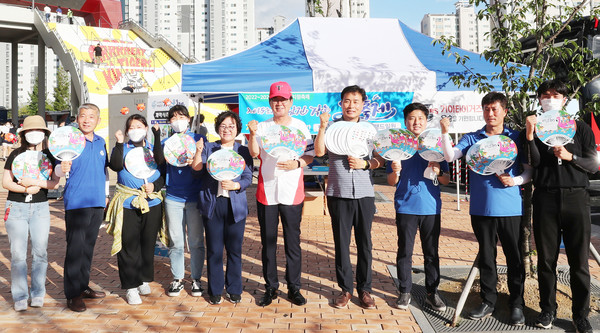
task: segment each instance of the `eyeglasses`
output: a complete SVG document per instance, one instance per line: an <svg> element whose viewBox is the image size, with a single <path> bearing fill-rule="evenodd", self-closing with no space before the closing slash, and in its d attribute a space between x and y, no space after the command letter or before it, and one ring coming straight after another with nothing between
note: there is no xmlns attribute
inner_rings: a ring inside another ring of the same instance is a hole
<svg viewBox="0 0 600 333"><path fill-rule="evenodd" d="M231 131L235 131L237 128L237 126L233 125L229 126L221 125L220 127L219 125L219 130L222 131L228 130Z"/></svg>

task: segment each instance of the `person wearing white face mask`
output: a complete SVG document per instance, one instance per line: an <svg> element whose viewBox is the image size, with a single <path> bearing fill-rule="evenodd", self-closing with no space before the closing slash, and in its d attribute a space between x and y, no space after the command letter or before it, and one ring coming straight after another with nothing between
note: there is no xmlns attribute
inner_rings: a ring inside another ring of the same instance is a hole
<svg viewBox="0 0 600 333"><path fill-rule="evenodd" d="M549 148L534 136L537 117L533 115L526 118L526 137L529 148L529 164L535 169L533 203L533 224L535 241L538 254L538 274L541 312L536 321L536 327L551 328L556 317L556 271L561 235L563 239L570 269L573 323L577 332L593 332L588 319L590 300L589 248L591 233L590 207L588 189L589 185L588 173L595 173L599 168L593 132L589 126L580 120L576 121L576 131L571 144ZM541 83L536 94L545 112L564 107L568 90L563 81L551 80ZM563 164L558 164L557 158L562 160Z"/></svg>
<svg viewBox="0 0 600 333"><path fill-rule="evenodd" d="M28 237L31 238L33 260L31 278L31 307L42 307L44 302L47 264L47 247L50 224L50 216L47 195L48 189L56 188L60 178L53 173L49 180L42 180L34 179L25 175L18 181L14 176L11 170L12 163L17 156L29 150L40 151L48 157L54 169L56 162L47 148L47 136L50 132L41 116L37 115L25 118L21 133L21 146L11 153L6 161L2 184L9 192L7 199L5 216L6 228L10 243L11 257L11 292L14 302L14 310L19 311L27 310L29 294L27 282L27 253Z"/></svg>
<svg viewBox="0 0 600 333"><path fill-rule="evenodd" d="M117 254L119 273L121 288L127 290L126 297L128 303L132 305L143 303L139 295L147 295L151 293L150 282L154 281L154 249L159 229L164 226L162 210L162 199L161 189L164 185L164 179L158 171L145 180L137 178L130 173L124 166L125 156L133 149L139 147L145 147L152 150L157 164L163 161L162 149L158 144L154 146L145 140L148 130L146 119L137 113L126 119L125 131L130 140L125 143L123 131L119 130L115 133L116 143L110 158L109 167L114 171L118 172L118 176L115 194L107 209L106 221L110 222L106 232L114 236L114 240L111 255ZM157 125L152 128L155 142L160 142L160 132Z"/></svg>
<svg viewBox="0 0 600 333"><path fill-rule="evenodd" d="M167 291L167 296L178 296L184 287L185 264L184 249L186 235L190 254L191 277L192 281L191 290L191 295L197 297L202 296L203 291L200 281L204 265L205 258L204 229L201 215L197 207L198 193L201 183L198 173L189 166L193 161L189 160L186 166L178 167L165 163L160 166L166 176L166 187L165 212L170 242L169 251L169 256L173 278ZM201 141L206 144L207 138L201 135L189 131L190 116L186 107L182 105L175 105L169 111L168 117L172 128L175 133L184 133L193 138L196 142ZM162 143L163 148L167 138Z"/></svg>

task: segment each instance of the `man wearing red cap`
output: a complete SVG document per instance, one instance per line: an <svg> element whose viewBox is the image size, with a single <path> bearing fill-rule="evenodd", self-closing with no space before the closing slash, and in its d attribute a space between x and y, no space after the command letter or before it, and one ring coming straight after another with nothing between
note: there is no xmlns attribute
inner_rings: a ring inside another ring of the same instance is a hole
<svg viewBox="0 0 600 333"><path fill-rule="evenodd" d="M258 216L261 232L263 273L266 291L259 305L264 306L270 305L277 296L279 284L277 274L276 252L279 217L281 216L285 246L286 264L286 280L288 288L288 298L296 305L306 305L306 300L300 292L301 263L300 226L304 198L303 167L312 162L314 156L313 145L310 133L305 123L290 116L289 111L293 103L291 87L285 82L276 82L270 86L269 102L274 117L260 123L255 120L250 121L248 125L250 136L248 147L251 155L261 160L256 197ZM270 126L281 125L298 129L307 137L307 147L304 155L296 160L280 160L268 154L260 147L258 137L263 136Z"/></svg>

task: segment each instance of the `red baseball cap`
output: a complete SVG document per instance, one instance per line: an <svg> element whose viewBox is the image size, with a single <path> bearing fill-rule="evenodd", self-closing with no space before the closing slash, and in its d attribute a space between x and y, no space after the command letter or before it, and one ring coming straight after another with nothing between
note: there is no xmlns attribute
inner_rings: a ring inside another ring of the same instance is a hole
<svg viewBox="0 0 600 333"><path fill-rule="evenodd" d="M290 86L287 82L279 81L281 82L276 82L272 84L270 88L269 99L271 99L275 97L282 97L286 99L290 99L292 96L292 91Z"/></svg>

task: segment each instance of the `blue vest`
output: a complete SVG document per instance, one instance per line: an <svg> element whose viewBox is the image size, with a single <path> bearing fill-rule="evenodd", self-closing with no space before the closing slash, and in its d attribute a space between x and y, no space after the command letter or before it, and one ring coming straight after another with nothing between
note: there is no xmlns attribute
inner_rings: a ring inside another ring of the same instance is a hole
<svg viewBox="0 0 600 333"><path fill-rule="evenodd" d="M106 203L106 180L108 161L105 140L94 133L93 141L89 141L86 137L86 144L84 150L80 156L72 161L71 169L65 186L64 195L64 200L65 210L95 207L105 207Z"/></svg>

